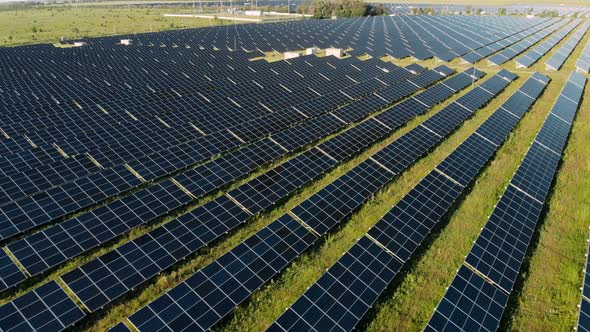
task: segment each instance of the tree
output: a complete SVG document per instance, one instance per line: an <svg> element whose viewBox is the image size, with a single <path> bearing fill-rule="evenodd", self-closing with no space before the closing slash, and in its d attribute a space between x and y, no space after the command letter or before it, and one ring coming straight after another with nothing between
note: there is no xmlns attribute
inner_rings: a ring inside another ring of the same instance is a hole
<svg viewBox="0 0 590 332"><path fill-rule="evenodd" d="M313 0L311 3L299 5L298 11L301 13L314 15L312 17L320 19L334 16L341 17L353 17L375 15L384 15L387 13L383 4L371 5L360 0Z"/></svg>
<svg viewBox="0 0 590 332"><path fill-rule="evenodd" d="M499 8L498 11L498 16L502 16L506 15L507 11L506 8Z"/></svg>

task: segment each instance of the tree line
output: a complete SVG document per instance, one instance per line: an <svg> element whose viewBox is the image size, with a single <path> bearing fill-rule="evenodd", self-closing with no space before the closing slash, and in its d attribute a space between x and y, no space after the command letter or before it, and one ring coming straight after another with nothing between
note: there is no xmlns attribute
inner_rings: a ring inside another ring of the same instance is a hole
<svg viewBox="0 0 590 332"><path fill-rule="evenodd" d="M383 4L372 4L366 3L361 0L314 0L298 5L297 9L298 13L311 15L315 18L321 19L335 17L349 17L370 16L385 15L387 12Z"/></svg>

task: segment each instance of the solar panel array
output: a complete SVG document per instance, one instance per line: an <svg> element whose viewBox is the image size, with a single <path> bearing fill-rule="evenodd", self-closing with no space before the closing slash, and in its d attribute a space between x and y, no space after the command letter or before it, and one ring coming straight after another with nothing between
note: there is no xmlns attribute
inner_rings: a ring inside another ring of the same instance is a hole
<svg viewBox="0 0 590 332"><path fill-rule="evenodd" d="M85 316L85 315L69 297L65 292L55 281L51 281L1 306L0 307L0 330L8 332L13 331L61 331L73 325Z"/></svg>
<svg viewBox="0 0 590 332"><path fill-rule="evenodd" d="M176 148L154 158L137 163L133 162L129 164L136 167L131 172L128 167L121 165L106 169L50 189L44 192L15 201L0 208L7 217L2 221L4 238L10 237L29 229L43 225L57 218L73 212L82 207L94 204L109 197L113 197L141 184L141 180L136 177L137 173L145 180L151 180L178 170L189 164L235 147L243 143L229 132L222 131L205 136L190 146L185 145L189 151L184 152ZM307 117L313 117L318 110L316 102L326 107L323 111L336 107L340 104L350 102L350 95L359 97L365 94L365 87L360 91L337 91L317 100L317 98L297 106L310 114L305 115L292 108L283 113L294 116L286 119L275 112L280 123L266 119L261 123L251 123L251 128L258 128L257 135L262 136L267 135L265 129L270 130L279 130L289 126L290 121L303 120ZM375 67L378 71L391 78L400 77L401 71L385 73ZM71 197L82 194L88 195L73 202ZM244 132L246 127L242 126L234 131ZM190 151L193 153L185 158L180 152L186 153ZM83 191L92 189L92 195L87 194ZM315 109L310 112L306 109L310 106ZM383 88L387 87L374 79ZM320 100L327 100L331 100L322 104ZM354 83L346 78L349 82Z"/></svg>
<svg viewBox="0 0 590 332"><path fill-rule="evenodd" d="M386 168L380 163L371 158L357 166L294 208L270 225L295 222L302 226L315 239L324 235L346 219L375 193L395 177L395 173ZM174 296L184 297L188 288L197 293L200 298L204 298L212 288L211 284L203 289L189 283L192 277L188 281L182 284L128 318L140 330L146 330L153 326L169 327L181 317L188 324L198 324L199 328L208 329L227 314L229 308L209 313L195 308L194 302L188 301L181 305L166 306ZM416 147L415 143L421 141L413 139L410 145L404 137L413 138L412 134L407 134L384 149L373 157L378 156L391 158L390 163L400 159L401 154L393 155L390 148L401 148L413 151L413 160L406 159L407 166L412 163L443 138L444 134L430 134L431 145ZM484 99L482 105L491 99L509 83L511 79L500 77L512 76L509 72L503 71L465 95L467 98L479 96ZM237 271L230 272L234 277L238 275L245 280L255 279L265 281L279 273L284 265L262 279L258 274L259 263L252 262ZM260 253L253 251L245 252L239 245L227 254L236 257L243 255L250 257L260 256ZM236 306L246 298L234 299L226 292L221 298L217 298L217 302L232 302ZM228 279L220 278L212 281L216 288L221 287ZM248 291L247 295L262 286L264 282L257 281ZM203 271L223 263L224 257L204 268ZM245 243L268 232L265 228L244 243ZM310 240L307 248L302 249L301 253L313 244ZM494 91L496 93L487 92L484 88ZM188 318L184 315L190 310ZM455 92L449 91L448 97ZM467 111L466 118L472 113ZM397 114L404 114L395 109ZM296 258L294 255L288 262ZM386 113L381 113L377 118Z"/></svg>
<svg viewBox="0 0 590 332"><path fill-rule="evenodd" d="M480 59L503 49L500 54L566 25L566 20L539 18L407 15L330 20L306 20L264 24L248 24L87 39L84 47L60 48L45 44L0 49L0 215L0 292L26 287L73 260L97 254L94 258L63 273L55 280L29 291L0 306L0 330L63 330L119 299L264 212L389 135L414 118L469 86L473 89L348 172L178 286L130 317L130 322L140 329L209 329L324 236L344 222L373 195L428 152L517 77L504 69L478 86L474 83L485 75L472 67L459 74L444 65L428 70L415 63L403 68L377 57L452 60L456 58ZM448 206L475 176L539 93L537 86L528 82L485 123L449 160L421 182L415 193L418 200L432 194ZM315 328L335 323L346 330L353 328L372 304L367 302L381 294L419 243L406 242L398 252L388 248L396 241L372 233L357 242L341 266L368 271L354 274L372 294L366 298L352 291L340 293L355 306L337 306ZM341 47L354 57L343 58L307 56L273 62L258 60L267 51L286 51L311 47ZM562 92L560 108L549 122L554 130L574 121L568 101L577 99L576 82ZM162 224L100 255L96 251L146 225ZM525 174L513 181L533 195L542 196L548 187L529 183ZM538 136L550 150L562 148L565 143L544 132ZM575 47L588 28L587 22L567 41ZM333 271L325 291L347 275L344 271ZM273 167L243 183L236 183L264 166ZM200 206L198 200L221 190L222 194ZM126 325L118 324L113 331L129 331ZM365 61L355 57L363 53L373 56ZM132 39L132 45L119 45L124 38ZM421 242L415 233L407 238ZM530 81L545 79L537 74ZM70 296L83 305L83 312ZM551 40L564 34L571 24Z"/></svg>
<svg viewBox="0 0 590 332"><path fill-rule="evenodd" d="M275 322L270 330L290 331L307 330L333 330L351 331L362 319L418 247L446 213L465 188L472 182L512 130L544 89L550 79L540 74L536 73L468 138L432 171L425 177L348 251ZM333 310L342 307L346 310Z"/></svg>
<svg viewBox="0 0 590 332"><path fill-rule="evenodd" d="M575 32L557 51L554 55L545 62L547 69L555 70L559 70L562 66L586 33L590 27L590 22L585 21Z"/></svg>
<svg viewBox="0 0 590 332"><path fill-rule="evenodd" d="M332 158L321 153L317 150L311 150L266 174L247 183L230 192L236 199L228 200L229 195L221 197L119 248L114 252L108 253L62 276L63 280L85 305L88 310L94 311L101 307L200 248L251 217L251 211L245 212L239 207L246 207L256 212L255 208L261 204L251 205L257 198L270 205L279 200L302 185L308 183L335 165ZM453 72L444 66L410 79L406 85L413 91L419 89L418 85L427 86L443 77L440 73L447 75ZM470 85L478 76L471 77L467 73L482 75L481 73L469 70L445 81L444 85L459 89ZM283 187L283 196L262 195L256 190L243 191L241 187L260 189L257 184L272 184L272 180L279 182L273 185ZM428 90L415 97L432 102L443 99L457 91L447 87L450 93L440 94L435 90ZM402 116L398 115L399 125L414 116L407 113ZM399 112L396 107L382 114ZM298 179L299 185L292 183L293 179ZM38 264L48 262L44 257ZM243 204L239 206L233 202L237 200ZM233 192L244 192L241 197ZM339 135L329 141L337 140ZM424 77L430 77L428 82Z"/></svg>
<svg viewBox="0 0 590 332"><path fill-rule="evenodd" d="M571 129L571 124L576 114L586 81L585 77L577 73L572 73L553 107L489 219L436 310L427 326L426 331L469 330L495 331L498 327L509 297L514 287L531 238L535 229L557 169Z"/></svg>
<svg viewBox="0 0 590 332"><path fill-rule="evenodd" d="M396 58L414 57L421 60L435 57L448 61L478 48L500 41L514 34L548 20L547 18L526 19L508 16L500 17L476 16L404 16L393 16L364 17L333 20L301 20L264 24L244 24L199 28L198 30L190 29L87 39L83 40L91 46L109 47L123 39L133 39L133 46L163 45L170 47L183 47L188 46L192 49L202 48L208 50L215 48L223 50L232 49L252 51L275 51L282 52L303 49L314 46L321 48L336 47L345 49L352 48L351 54L355 55L368 54L374 57L389 55ZM54 52L50 47L36 49L45 53Z"/></svg>
<svg viewBox="0 0 590 332"><path fill-rule="evenodd" d="M518 42L492 56L488 60L489 65L501 65L507 62L530 47L551 34L558 29L565 25L567 22L566 20L554 19L546 27L539 31L533 34L533 35Z"/></svg>
<svg viewBox="0 0 590 332"><path fill-rule="evenodd" d="M555 23L560 19L554 19L552 20L547 20L523 30L517 30L506 38L500 40L493 43L474 50L462 56L461 59L465 62L470 63L474 63L484 58L508 47L514 47L518 43L525 44L524 40L528 37Z"/></svg>
<svg viewBox="0 0 590 332"><path fill-rule="evenodd" d="M580 55L576 63L576 66L577 70L585 73L589 73L590 71L590 41L588 41L585 46Z"/></svg>
<svg viewBox="0 0 590 332"><path fill-rule="evenodd" d="M163 115L135 120L125 114L125 123L146 122L150 121L159 123L151 133L155 137L183 125L194 136L180 140L164 139L158 142L171 142L172 146L140 158L130 157L116 162L109 167L105 166L104 150L77 150L73 154L90 153L93 161L99 160L104 169L96 168L83 173L77 171L75 176L69 177L38 189L36 193L25 196L24 192L13 198L11 202L0 207L0 237L6 239L64 217L80 209L93 206L111 197L125 193L139 186L143 180L149 181L184 169L242 145L244 141L250 141L280 130L348 102L353 98L359 98L366 94L367 86L377 89L386 87L374 78L368 78L372 74L388 80L400 75L400 71L386 73L376 67L374 61L364 64L357 60L350 63L348 69L356 63L357 68L366 69L347 76L342 67L338 69L321 60L315 60L317 67L305 66L314 61L310 59L292 61L304 65L295 72L293 68L284 68L282 76L288 75L286 69L298 78L290 84L292 91L279 87L280 91L259 88L260 83L251 80L246 91L261 90L268 97L274 93L273 101L282 100L275 96L290 95L286 102L300 107L296 109L292 107L274 107L277 111L269 114L265 106L255 106L263 115L244 124L231 126L226 130L221 122L219 130L207 125L211 133L204 136L192 127L196 124L185 118L178 126L171 127L172 121L161 122ZM318 76L312 73L318 67L325 68L318 73L324 76L325 86L313 83L307 88L295 90L293 86L303 72L308 75ZM34 173L22 177L15 173L10 179L22 187L29 187L36 183L42 183ZM228 96L212 97L190 96L201 100L194 105L208 105L208 101L226 98L231 105L239 97L229 93ZM151 149L134 147L125 148L119 147L118 154L128 151L137 154L143 154ZM253 78L257 74L250 71L250 61L245 60L248 65L244 74ZM38 166L39 170L30 170L49 175L49 171L42 166ZM23 153L30 154L28 150L13 155L18 160L24 158ZM92 114L99 118L115 113L112 109L108 114ZM242 101L235 114L239 114L246 104ZM114 142L107 144L104 149L110 149L117 144L113 137ZM58 141L59 146L64 148L66 141ZM308 105L314 105L315 110L307 111ZM70 171L59 164L61 172ZM323 92L310 99L309 93L313 94ZM198 129L205 128L200 120ZM356 82L350 79L357 75ZM29 146L30 151L39 151ZM127 114L129 108L121 111ZM222 121L236 121L228 118ZM302 114L299 108L308 114ZM10 136L18 137L18 133Z"/></svg>
<svg viewBox="0 0 590 332"><path fill-rule="evenodd" d="M540 58L546 54L577 26L579 25L582 20L580 19L574 20L558 31L550 36L549 38L522 56L515 60L517 67L523 67L527 68L537 62Z"/></svg>
<svg viewBox="0 0 590 332"><path fill-rule="evenodd" d="M590 251L587 250L586 257L586 262L584 270L584 282L582 288L582 295L581 302L579 306L579 316L578 320L577 331L586 332L590 331L590 254L589 256ZM588 241L589 250L590 248L590 241Z"/></svg>
<svg viewBox="0 0 590 332"><path fill-rule="evenodd" d="M265 139L173 178L137 192L120 200L110 203L98 209L12 243L9 246L15 256L30 274L37 274L45 271L138 226L158 219L181 207L194 197L199 197L225 184L230 182L265 163L271 162L286 152L270 139ZM409 91L397 87L408 87L414 90L419 89L411 80L379 91ZM415 77L426 85L431 84L423 80L423 75L430 77L431 83L444 77L436 71L431 71ZM366 104L361 100L350 105L363 105L366 114L386 105L386 101L380 99L382 105ZM309 135L309 140L300 144L308 143L331 133L330 131L317 133L315 137ZM401 79L409 74L398 71L397 77ZM89 222L96 223L96 227L89 227ZM286 132L293 132L297 127L292 127ZM340 128L348 123L342 122ZM403 92L398 98L403 97Z"/></svg>

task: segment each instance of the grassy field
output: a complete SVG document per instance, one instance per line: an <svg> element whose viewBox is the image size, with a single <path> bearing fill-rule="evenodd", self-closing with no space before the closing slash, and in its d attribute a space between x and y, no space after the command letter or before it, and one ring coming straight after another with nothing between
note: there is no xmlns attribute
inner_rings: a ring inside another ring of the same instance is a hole
<svg viewBox="0 0 590 332"><path fill-rule="evenodd" d="M347 250L353 245L356 240L367 232L369 228L415 185L439 162L451 151L463 141L472 129L468 124L478 123L482 120L482 116L489 115L489 110L482 110L464 126L432 152L409 169L361 208L340 230L329 235L325 242L318 248L299 257L288 270L273 282L254 294L251 301L245 306L239 308L233 318L217 330L238 331L260 331L267 327L310 286ZM415 127L450 103L447 101L408 123L405 127L397 131L383 142L375 146L342 167L342 170L350 169L389 143L395 140ZM469 88L457 95L457 97L467 92Z"/></svg>
<svg viewBox="0 0 590 332"><path fill-rule="evenodd" d="M48 6L46 7L30 7L26 9L10 10L0 10L0 45L5 46L38 43L57 43L62 35L71 39L75 38L169 30L174 29L191 28L235 23L216 19L183 18L175 17L162 17L163 13L193 13L191 8L157 8L153 9L116 7L112 8L73 6Z"/></svg>

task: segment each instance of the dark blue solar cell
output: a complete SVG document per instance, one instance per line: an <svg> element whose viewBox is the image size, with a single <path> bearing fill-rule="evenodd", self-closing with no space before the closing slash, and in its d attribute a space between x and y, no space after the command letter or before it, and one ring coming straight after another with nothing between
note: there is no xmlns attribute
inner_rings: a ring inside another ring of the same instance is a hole
<svg viewBox="0 0 590 332"><path fill-rule="evenodd" d="M85 316L85 315L68 296L65 292L55 281L51 281L20 296L12 301L0 306L0 330L5 331L61 331L73 325Z"/></svg>
<svg viewBox="0 0 590 332"><path fill-rule="evenodd" d="M424 331L497 331L505 307L508 301L508 296L503 292L464 266L461 267L430 320Z"/></svg>

